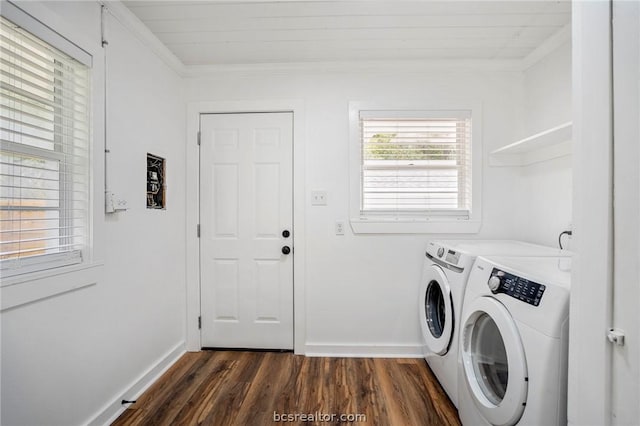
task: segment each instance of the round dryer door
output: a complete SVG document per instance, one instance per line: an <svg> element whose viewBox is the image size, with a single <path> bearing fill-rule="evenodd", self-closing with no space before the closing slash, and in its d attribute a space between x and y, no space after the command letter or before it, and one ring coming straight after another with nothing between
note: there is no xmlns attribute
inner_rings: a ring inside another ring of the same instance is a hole
<svg viewBox="0 0 640 426"><path fill-rule="evenodd" d="M465 381L476 406L488 422L494 425L513 425L521 418L527 398L528 378L525 354L518 330L513 319L505 307L494 298L485 296L472 301L471 306L464 311L469 313L463 321L461 356L463 364Z"/></svg>
<svg viewBox="0 0 640 426"><path fill-rule="evenodd" d="M438 355L446 355L453 337L454 314L450 288L446 276L440 267L436 265L430 265L425 268L422 279L419 301L420 319L423 336L427 349L431 352Z"/></svg>

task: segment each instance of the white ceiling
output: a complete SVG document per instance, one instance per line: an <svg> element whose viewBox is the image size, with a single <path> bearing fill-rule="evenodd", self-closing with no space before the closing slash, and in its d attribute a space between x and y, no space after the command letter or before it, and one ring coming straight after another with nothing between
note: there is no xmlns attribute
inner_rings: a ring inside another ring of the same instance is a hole
<svg viewBox="0 0 640 426"><path fill-rule="evenodd" d="M319 1L309 0L287 1L151 1L139 0L123 2L185 65L203 65L356 61L479 59L524 59L546 40L571 23L571 3L565 0L525 1L369 1Z"/></svg>

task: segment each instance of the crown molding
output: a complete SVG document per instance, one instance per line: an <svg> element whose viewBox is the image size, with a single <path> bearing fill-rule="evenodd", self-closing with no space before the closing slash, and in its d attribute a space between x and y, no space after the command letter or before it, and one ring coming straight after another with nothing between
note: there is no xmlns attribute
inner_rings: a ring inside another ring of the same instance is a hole
<svg viewBox="0 0 640 426"><path fill-rule="evenodd" d="M108 12L126 28L132 32L138 39L168 65L175 72L183 78L186 74L186 68L182 61L161 42L142 21L119 0L98 1L98 3L105 6Z"/></svg>

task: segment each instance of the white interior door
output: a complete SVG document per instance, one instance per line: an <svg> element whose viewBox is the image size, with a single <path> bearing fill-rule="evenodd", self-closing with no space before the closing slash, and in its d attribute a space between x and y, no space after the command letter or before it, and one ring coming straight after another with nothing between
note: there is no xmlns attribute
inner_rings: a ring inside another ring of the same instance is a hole
<svg viewBox="0 0 640 426"><path fill-rule="evenodd" d="M202 318L201 339L202 347L278 349L293 349L293 236L292 163L293 121L292 113L240 113L236 114L201 114L200 183L201 314Z"/></svg>
<svg viewBox="0 0 640 426"><path fill-rule="evenodd" d="M640 148L640 3L627 1L613 1L613 28L614 160L614 254L613 313L613 327L623 331L625 335L624 345L614 345L612 355L612 424L637 424L640 419L640 301Z"/></svg>

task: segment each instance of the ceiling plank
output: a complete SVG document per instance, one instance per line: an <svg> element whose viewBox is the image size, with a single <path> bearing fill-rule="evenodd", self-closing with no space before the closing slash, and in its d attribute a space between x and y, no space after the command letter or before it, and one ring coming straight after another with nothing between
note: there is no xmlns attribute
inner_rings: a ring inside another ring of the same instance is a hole
<svg viewBox="0 0 640 426"><path fill-rule="evenodd" d="M229 48L217 49L205 48L195 45L186 45L181 50L181 58L186 65L227 64L249 64L290 62L294 59L299 62L352 61L393 60L403 60L409 56L424 59L483 59L488 57L495 56L495 48L430 49L418 48L404 49L354 48L327 48L320 47L308 48L304 50L282 47L276 50L259 50L251 51ZM519 58L527 52L527 48L510 48L501 52L501 59Z"/></svg>
<svg viewBox="0 0 640 426"><path fill-rule="evenodd" d="M470 28L503 27L511 28L520 27L551 27L562 28L567 22L567 17L563 15L548 15L544 20L538 19L531 23L531 15L501 15L488 18L475 15L461 15L459 16L389 16L321 17L277 18L262 18L235 20L229 19L223 16L203 18L190 20L168 20L148 21L144 23L156 34L181 32L226 31L249 31L266 30L345 29L353 28L362 29L419 28Z"/></svg>
<svg viewBox="0 0 640 426"><path fill-rule="evenodd" d="M546 27L528 28L526 32L522 32L521 28L505 27L489 27L487 28L404 28L382 29L356 29L352 28L333 30L314 29L300 30L232 31L216 31L163 33L158 35L164 43L170 44L209 43L217 43L291 41L327 41L360 40L364 39L373 40L387 39L392 40L419 40L484 39L518 39L537 44L555 31L556 27Z"/></svg>
<svg viewBox="0 0 640 426"><path fill-rule="evenodd" d="M142 20L195 19L210 16L225 16L231 18L279 17L320 16L378 16L401 15L409 16L418 15L479 15L483 16L511 14L562 13L570 13L571 9L570 2L518 1L473 1L469 2L459 1L438 2L394 1L342 1L336 2L318 1L296 2L271 2L251 3L242 1L231 3L204 2L188 3L136 1L124 2Z"/></svg>

